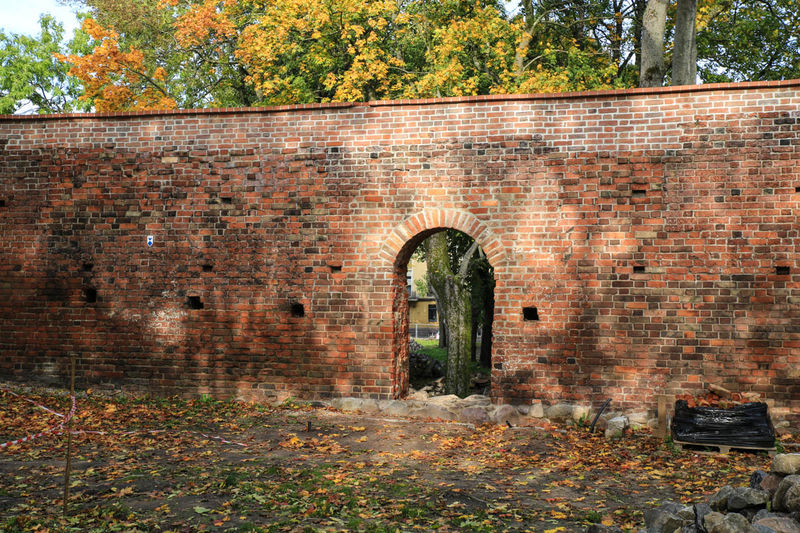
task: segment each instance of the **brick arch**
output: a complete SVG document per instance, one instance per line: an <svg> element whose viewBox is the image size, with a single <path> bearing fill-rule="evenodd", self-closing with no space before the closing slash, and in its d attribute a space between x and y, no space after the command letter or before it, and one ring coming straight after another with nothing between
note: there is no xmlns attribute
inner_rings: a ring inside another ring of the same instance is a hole
<svg viewBox="0 0 800 533"><path fill-rule="evenodd" d="M404 396L408 390L409 380L408 355L408 300L405 274L408 262L413 252L424 239L438 231L449 228L458 230L472 237L482 248L490 263L495 269L495 277L506 260L506 253L501 241L487 226L472 214L466 211L451 209L428 209L412 215L392 230L381 246L380 254L392 268L394 274L392 282L392 394L395 399Z"/></svg>
<svg viewBox="0 0 800 533"><path fill-rule="evenodd" d="M497 268L506 262L506 252L501 240L493 233L491 229L474 215L467 211L452 209L427 209L413 215L394 228L384 240L380 250L380 256L395 266L395 268L405 265L413 252L423 239L438 230L449 228L459 230L476 240L483 250L492 266Z"/></svg>

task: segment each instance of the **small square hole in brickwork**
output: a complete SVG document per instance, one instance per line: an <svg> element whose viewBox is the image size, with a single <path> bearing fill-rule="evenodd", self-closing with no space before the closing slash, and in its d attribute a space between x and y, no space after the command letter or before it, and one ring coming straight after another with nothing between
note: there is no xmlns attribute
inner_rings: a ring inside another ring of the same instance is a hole
<svg viewBox="0 0 800 533"><path fill-rule="evenodd" d="M539 321L538 309L535 307L523 307L523 317L525 321Z"/></svg>
<svg viewBox="0 0 800 533"><path fill-rule="evenodd" d="M739 189L732 189L731 191L731 195L735 196L739 196L741 194L741 190Z"/></svg>
<svg viewBox="0 0 800 533"><path fill-rule="evenodd" d="M90 263L83 263L82 268L83 271L88 272L92 271L94 267L94 264Z"/></svg>
<svg viewBox="0 0 800 533"><path fill-rule="evenodd" d="M342 265L330 265L330 268L331 272L341 272L342 270Z"/></svg>
<svg viewBox="0 0 800 533"><path fill-rule="evenodd" d="M206 264L202 265L202 271L205 272L212 272L213 270L213 265L209 264Z"/></svg>
<svg viewBox="0 0 800 533"><path fill-rule="evenodd" d="M632 192L632 196L637 197L642 197L646 196L647 192L646 189L633 189Z"/></svg>
<svg viewBox="0 0 800 533"><path fill-rule="evenodd" d="M800 186L796 186L795 188L795 192L798 193L800 193Z"/></svg>
<svg viewBox="0 0 800 533"><path fill-rule="evenodd" d="M780 276L786 275L790 275L790 267L788 266L776 266L776 275L782 275Z"/></svg>
<svg viewBox="0 0 800 533"><path fill-rule="evenodd" d="M196 310L204 308L204 304L199 296L188 296L187 300L187 304L190 309L194 309Z"/></svg>
<svg viewBox="0 0 800 533"><path fill-rule="evenodd" d="M646 267L643 265L634 265L633 268L633 273L639 274L642 273L646 273Z"/></svg>
<svg viewBox="0 0 800 533"><path fill-rule="evenodd" d="M292 302L290 305L290 313L292 317L304 317L305 313L304 304L297 302Z"/></svg>
<svg viewBox="0 0 800 533"><path fill-rule="evenodd" d="M233 201L232 197L221 197L221 201L223 205L224 204L228 205L233 203Z"/></svg>
<svg viewBox="0 0 800 533"><path fill-rule="evenodd" d="M96 303L97 299L97 290L94 288L88 287L83 289L83 293L84 299L87 303Z"/></svg>
<svg viewBox="0 0 800 533"><path fill-rule="evenodd" d="M5 199L0 199L0 207L4 207L6 206L6 202Z"/></svg>

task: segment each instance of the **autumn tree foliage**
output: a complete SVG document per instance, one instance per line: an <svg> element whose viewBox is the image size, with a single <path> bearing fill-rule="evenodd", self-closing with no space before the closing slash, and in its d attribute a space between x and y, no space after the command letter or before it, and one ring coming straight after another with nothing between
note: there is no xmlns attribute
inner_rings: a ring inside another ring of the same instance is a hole
<svg viewBox="0 0 800 533"><path fill-rule="evenodd" d="M413 40L410 13L402 12L394 1L356 0L279 0L259 3L260 17L242 31L237 56L250 72L248 79L268 103L360 100L383 97L388 98L400 96L414 77L404 56L409 40Z"/></svg>
<svg viewBox="0 0 800 533"><path fill-rule="evenodd" d="M176 107L176 102L162 86L167 74L160 65L154 68L144 63L144 54L139 50L134 48L124 51L120 49L117 32L104 28L91 19L85 19L81 28L97 43L91 53L85 56L56 54L58 58L73 65L69 72L83 83L84 92L79 99L93 101L97 111L112 111L124 109L134 110Z"/></svg>
<svg viewBox="0 0 800 533"><path fill-rule="evenodd" d="M503 4L491 1L373 0L86 0L96 19L91 29L98 42L94 52L86 57L70 56L73 72L86 85L87 98L95 98L104 109L144 108L175 105L183 107L271 104L525 92L548 92L662 84L677 57L683 81L693 77L697 44L709 56L734 59L722 64L699 56L703 78L720 78L719 72L756 71L752 58L728 42L728 55L718 53L726 33L716 21L738 17L745 33L764 27L770 36L796 38L797 25L783 0L746 3L729 0L698 0L695 15L667 0L626 0L582 1L523 0L514 14L505 13ZM759 73L766 77L769 66L792 65L783 57L798 53L796 43L787 53L768 48ZM658 6L655 38L648 24L647 6ZM670 39L678 33L687 45L673 50ZM657 75L645 80L642 69ZM784 67L779 75L791 75Z"/></svg>
<svg viewBox="0 0 800 533"><path fill-rule="evenodd" d="M257 102L256 92L247 79L247 73L234 55L244 24L249 20L249 15L238 10L238 4L231 2L224 14L214 2L189 2L153 0L90 0L77 3L90 9L91 19L87 22L96 40L92 54L61 56L63 60L73 67L72 73L84 83L86 98L99 98L97 109L110 110L233 106L250 105ZM239 26L234 20L244 21Z"/></svg>
<svg viewBox="0 0 800 533"><path fill-rule="evenodd" d="M84 86L83 102L95 102L97 110L231 106L512 93L567 91L693 82L697 76L704 81L792 78L800 76L800 22L795 0L523 0L516 4L490 0L64 0L91 12L86 31L93 36L93 52L59 55Z"/></svg>
<svg viewBox="0 0 800 533"><path fill-rule="evenodd" d="M510 18L496 2L437 1L420 0L404 3L382 0L279 0L262 4L263 10L257 22L247 27L242 35L238 56L251 73L250 78L265 99L273 103L292 101L342 101L381 98L406 98L542 91L557 91L606 88L618 85L610 60L596 47L583 45L569 35L551 31L559 23L529 25L525 14Z"/></svg>
<svg viewBox="0 0 800 533"><path fill-rule="evenodd" d="M187 107L316 102L520 92L594 89L624 86L612 58L591 38L576 38L564 10L543 5L510 17L499 2L488 1L300 0L120 0L86 0L94 15L85 28L97 42L92 54L62 56L85 86L86 98L93 98L100 109L139 109L174 106Z"/></svg>

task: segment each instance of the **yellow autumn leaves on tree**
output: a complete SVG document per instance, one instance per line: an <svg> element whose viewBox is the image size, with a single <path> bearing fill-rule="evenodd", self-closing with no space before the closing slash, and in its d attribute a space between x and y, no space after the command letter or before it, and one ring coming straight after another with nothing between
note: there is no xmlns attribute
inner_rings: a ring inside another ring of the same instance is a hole
<svg viewBox="0 0 800 533"><path fill-rule="evenodd" d="M532 35L521 17L509 18L496 3L483 1L379 0L156 0L159 13L169 15L171 38L160 50L143 50L124 45L119 33L88 18L83 29L94 39L94 50L88 55L59 56L72 67L70 73L80 79L86 89L83 98L93 100L97 111L164 108L183 106L215 106L299 103L591 89L619 86L615 66L597 47L562 36Z"/></svg>
<svg viewBox="0 0 800 533"><path fill-rule="evenodd" d="M397 4L391 1L329 0L279 0L263 4L258 22L247 26L242 33L236 55L250 72L248 79L262 95L266 103L286 103L324 101L350 101L384 97L398 93L406 76L399 41L408 23L408 17L400 13Z"/></svg>

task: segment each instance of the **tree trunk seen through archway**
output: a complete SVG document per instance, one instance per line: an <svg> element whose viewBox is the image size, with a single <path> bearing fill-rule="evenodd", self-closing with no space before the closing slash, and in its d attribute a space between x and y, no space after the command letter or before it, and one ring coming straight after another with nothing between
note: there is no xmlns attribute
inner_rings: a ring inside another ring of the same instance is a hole
<svg viewBox="0 0 800 533"><path fill-rule="evenodd" d="M466 254L459 259L456 271L451 265L446 232L442 231L424 240L429 286L435 294L440 316L447 323L448 349L445 389L448 394L455 394L464 398L469 392L471 384L469 371L472 352L472 308L471 295L467 281L469 260L478 248L477 242L473 242Z"/></svg>

